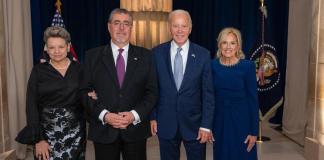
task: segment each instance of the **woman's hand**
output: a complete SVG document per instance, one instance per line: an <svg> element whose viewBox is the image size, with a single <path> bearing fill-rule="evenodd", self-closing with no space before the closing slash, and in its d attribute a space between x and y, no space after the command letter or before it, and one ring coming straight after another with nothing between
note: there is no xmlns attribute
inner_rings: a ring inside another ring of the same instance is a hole
<svg viewBox="0 0 324 160"><path fill-rule="evenodd" d="M250 152L254 146L256 142L257 138L257 136L248 135L245 141L243 142L246 144L248 144L247 151Z"/></svg>
<svg viewBox="0 0 324 160"><path fill-rule="evenodd" d="M98 98L96 92L93 90L92 92L88 92L88 96L92 98L93 100L97 100Z"/></svg>
<svg viewBox="0 0 324 160"><path fill-rule="evenodd" d="M35 154L38 160L49 160L49 155L50 147L48 143L46 142L48 141L42 140L41 141L35 144Z"/></svg>
<svg viewBox="0 0 324 160"><path fill-rule="evenodd" d="M154 137L157 133L157 121L155 120L151 120L150 123L151 133Z"/></svg>

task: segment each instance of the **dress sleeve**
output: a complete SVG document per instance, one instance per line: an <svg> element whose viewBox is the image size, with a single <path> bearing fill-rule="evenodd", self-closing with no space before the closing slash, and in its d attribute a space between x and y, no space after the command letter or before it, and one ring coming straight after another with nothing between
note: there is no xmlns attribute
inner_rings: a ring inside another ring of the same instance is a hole
<svg viewBox="0 0 324 160"><path fill-rule="evenodd" d="M29 79L27 87L26 104L26 108L27 126L22 129L18 134L16 138L16 141L23 144L34 144L44 139L42 130L40 126L39 117L40 117L38 103L38 96L37 84L38 78L37 71L34 66Z"/></svg>
<svg viewBox="0 0 324 160"><path fill-rule="evenodd" d="M249 103L250 121L250 134L256 136L257 136L258 132L259 118L259 114L258 98L257 89L256 72L255 65L253 62L249 62L248 65L247 73L245 81L247 87L246 88L247 92L247 96L249 99Z"/></svg>

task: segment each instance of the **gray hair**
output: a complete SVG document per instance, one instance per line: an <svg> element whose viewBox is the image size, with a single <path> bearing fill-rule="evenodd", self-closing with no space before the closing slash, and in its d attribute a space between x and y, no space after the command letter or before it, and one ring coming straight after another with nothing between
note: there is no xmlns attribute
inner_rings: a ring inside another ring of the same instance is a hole
<svg viewBox="0 0 324 160"><path fill-rule="evenodd" d="M232 27L229 27L222 29L218 36L217 40L218 44L218 49L216 55L217 59L218 58L222 57L220 46L223 40L224 36L226 36L230 34L233 34L235 36L240 47L236 54L235 55L236 57L240 59L244 59L245 57L245 56L242 50L242 40L240 31L237 29Z"/></svg>
<svg viewBox="0 0 324 160"><path fill-rule="evenodd" d="M177 14L182 14L186 15L187 19L188 17L189 27L192 28L192 20L190 15L189 12L186 11L181 9L176 9L178 10L175 10L169 13L168 21L170 25L171 23L172 17Z"/></svg>
<svg viewBox="0 0 324 160"><path fill-rule="evenodd" d="M127 14L129 17L129 19L131 23L133 22L133 18L131 12L130 13L127 9L121 8L115 8L115 9L111 11L108 19L108 23L110 23L112 21L113 15L118 14Z"/></svg>
<svg viewBox="0 0 324 160"><path fill-rule="evenodd" d="M48 40L48 39L54 37L60 38L64 39L67 44L71 42L71 40L70 33L65 29L61 27L57 26L50 26L52 27L48 27L44 32L43 40L46 44Z"/></svg>

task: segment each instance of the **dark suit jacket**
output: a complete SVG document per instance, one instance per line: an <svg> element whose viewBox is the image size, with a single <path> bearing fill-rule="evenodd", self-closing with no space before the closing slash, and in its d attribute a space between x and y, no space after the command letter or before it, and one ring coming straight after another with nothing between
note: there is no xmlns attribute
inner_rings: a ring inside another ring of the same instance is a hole
<svg viewBox="0 0 324 160"><path fill-rule="evenodd" d="M197 138L199 128L202 127L210 129L212 128L213 115L214 109L214 93L212 80L211 63L210 53L205 49L194 43L190 42L187 63L183 80L179 90L177 91L172 71L170 53L171 42L162 44L153 49L153 52L157 70L159 85L159 92L160 96L158 101L157 106L151 116L151 119L157 120L158 128L158 135L160 138L169 139L174 138L178 128L183 139L188 140L193 140Z"/></svg>
<svg viewBox="0 0 324 160"><path fill-rule="evenodd" d="M89 139L99 143L109 143L114 141L119 136L126 141L135 141L144 139L150 136L149 116L156 102L158 95L158 91L155 66L154 64L152 55L149 50L141 47L134 46L130 44L129 48L126 72L122 87L120 90L118 83L116 70L111 47L109 43L108 45L92 49L86 52L84 68L83 97L83 102L90 113L90 124L88 134ZM126 111L130 111L134 109L138 114L142 122L135 125L130 124L127 129L116 129L108 124L105 125L98 119L99 115L105 108L110 112L116 113ZM97 102L87 96L87 92L93 89L96 91L98 98Z"/></svg>

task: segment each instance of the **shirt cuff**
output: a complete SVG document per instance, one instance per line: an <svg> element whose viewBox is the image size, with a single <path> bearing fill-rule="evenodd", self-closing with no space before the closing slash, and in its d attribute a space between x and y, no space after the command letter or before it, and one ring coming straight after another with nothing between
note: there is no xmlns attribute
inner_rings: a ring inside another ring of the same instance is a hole
<svg viewBox="0 0 324 160"><path fill-rule="evenodd" d="M211 132L210 129L205 128L201 127L199 129L207 132Z"/></svg>
<svg viewBox="0 0 324 160"><path fill-rule="evenodd" d="M133 122L133 125L135 125L141 122L140 118L138 114L135 110L131 110L130 112L132 113L135 119Z"/></svg>
<svg viewBox="0 0 324 160"><path fill-rule="evenodd" d="M106 123L104 120L104 115L105 117L106 113L109 113L109 111L105 109L99 114L98 120L99 119L102 123L104 126Z"/></svg>

